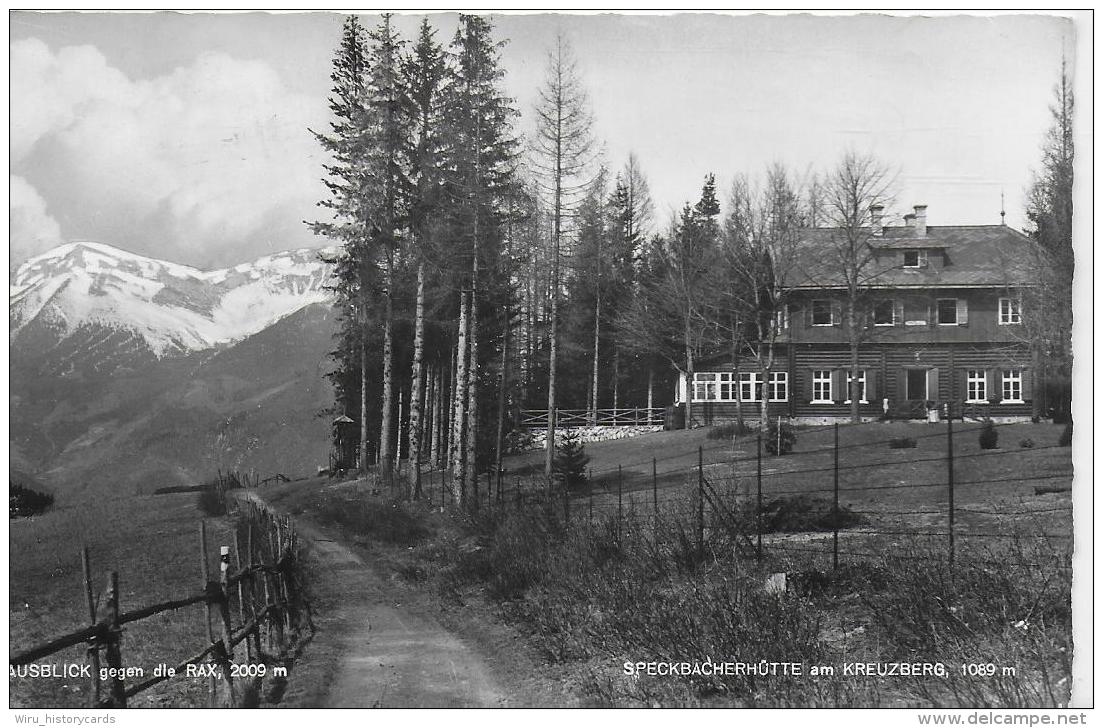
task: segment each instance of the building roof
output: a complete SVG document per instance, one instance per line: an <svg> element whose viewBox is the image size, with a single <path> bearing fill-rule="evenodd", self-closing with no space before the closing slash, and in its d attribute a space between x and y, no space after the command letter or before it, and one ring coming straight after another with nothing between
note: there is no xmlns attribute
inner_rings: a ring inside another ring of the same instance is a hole
<svg viewBox="0 0 1103 728"><path fill-rule="evenodd" d="M972 226L926 226L926 237L917 237L916 228L909 226L885 227L881 236L868 235L864 243L881 250L926 249L933 255L945 255L945 266L932 264L922 268L904 268L899 264L885 260L888 254L869 264L869 285L892 287L995 287L1029 285L1037 280L1030 252L1031 241L1026 235L1005 225L976 225ZM796 263L793 283L796 288L818 288L844 285L844 278L832 263L833 241L839 239L839 228L815 228L805 231Z"/></svg>

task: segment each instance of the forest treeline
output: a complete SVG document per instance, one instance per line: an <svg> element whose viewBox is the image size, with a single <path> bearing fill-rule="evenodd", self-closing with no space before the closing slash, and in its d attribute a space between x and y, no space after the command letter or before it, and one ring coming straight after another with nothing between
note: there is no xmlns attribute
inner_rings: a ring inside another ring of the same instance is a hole
<svg viewBox="0 0 1103 728"><path fill-rule="evenodd" d="M656 220L644 170L634 153L617 165L604 158L594 134L590 102L568 42L561 36L549 50L545 75L532 113L536 125L526 139L519 131L520 111L503 90L502 43L487 16L460 15L455 33L445 42L425 19L413 39L403 39L387 14L370 30L355 15L346 18L332 64L329 129L311 132L328 154L321 220L307 223L315 233L339 244L334 260L340 329L334 352L335 413L353 420L361 467L391 468L407 457L415 497L420 495L422 466L449 470L455 502L463 504L480 474L500 464L520 409L546 410L553 433L555 408L661 407L670 404L679 371L691 377L697 357L730 350L733 356L750 356L764 373L772 367L778 320L800 272L801 228L825 225L849 232L840 236L830 263L855 278L850 313L857 313L863 284L875 275L862 255L871 212L893 204L893 172L875 158L847 151L831 170L797 172L778 163L756 174L736 174L722 209L714 175L703 174L701 187L668 223Z"/></svg>

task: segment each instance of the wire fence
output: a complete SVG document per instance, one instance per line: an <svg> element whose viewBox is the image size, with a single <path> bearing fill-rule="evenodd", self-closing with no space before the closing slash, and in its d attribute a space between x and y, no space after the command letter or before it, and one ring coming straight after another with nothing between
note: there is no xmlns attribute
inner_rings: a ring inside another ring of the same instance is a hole
<svg viewBox="0 0 1103 728"><path fill-rule="evenodd" d="M982 426L957 427L949 421L932 432L910 438L932 454L915 457L910 449L890 460L875 454L880 446L893 446L896 437L841 444L839 424L802 430L801 437L834 430L831 445L775 456L765 454L762 436L671 453L591 471L586 485L569 489L560 482L550 486L542 474L493 478L487 473L484 485L465 495L469 508L557 508L568 525L590 529L611 523L618 534L643 535L650 529L675 526L692 533L701 549L717 534L749 546L758 560L770 551L829 559L836 568L842 558L879 559L900 540L924 541L951 565L965 552L975 562L974 543L1010 548L1026 544L1047 548L1057 569L1071 569L1071 499L1064 502L1000 503L1008 491L1022 495L1022 484L1038 484L1034 493L1071 490L1072 460L1057 453L1070 449L1058 444L1008 450L967 450L965 437L977 434ZM438 486L442 505L453 502L446 473L427 474L430 493ZM661 470L660 463L694 456L695 462ZM1013 452L1017 455L1010 467L993 458ZM863 425L846 426L848 437ZM785 523L785 509L796 523Z"/></svg>

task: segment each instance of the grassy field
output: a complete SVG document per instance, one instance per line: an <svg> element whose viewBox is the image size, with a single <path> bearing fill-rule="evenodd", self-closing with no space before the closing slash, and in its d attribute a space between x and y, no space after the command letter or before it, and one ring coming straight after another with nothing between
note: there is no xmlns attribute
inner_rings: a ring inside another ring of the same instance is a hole
<svg viewBox="0 0 1103 728"><path fill-rule="evenodd" d="M102 613L107 571L119 571L120 607L124 611L202 591L196 499L195 493L108 499L78 505L60 505L37 517L9 520L9 653L17 652L87 625L87 610L81 566L81 547L89 547L94 586ZM149 678L158 662L173 665L199 651L207 643L203 606L195 606L163 614L125 626L122 649L124 666L142 666ZM87 704L88 680L9 678L9 707L80 707ZM206 705L206 679L177 677L133 698L132 705L146 707L181 707ZM217 545L234 543L227 520L210 518L207 525L210 552L217 555ZM47 663L86 663L85 648L76 646L41 660Z"/></svg>
<svg viewBox="0 0 1103 728"><path fill-rule="evenodd" d="M510 624L588 705L1041 707L1066 704L1072 652L1070 541L1036 535L1069 533L1072 524L1069 492L1035 495L1034 485L1068 484L1071 465L1069 448L1056 447L1061 427L1028 424L1000 427L1000 450L980 452L977 425L955 425L956 528L959 536L953 568L946 556L946 426L896 423L840 428L842 504L864 517L862 523L842 532L840 569L830 568L830 533L776 533L767 535L761 562L707 511L704 548L698 548L693 513L698 445L705 448L705 476L732 510L746 504L747 483L754 484L754 439L711 441L705 431L667 432L586 446L595 475L593 518L588 494L575 495L569 523L563 520L561 499L541 499L540 452L510 459L503 505L470 515L417 503L391 502L386 490L365 482L284 488L277 497L287 509L339 527L344 537L392 575L437 595L442 604ZM795 662L840 666L854 662L941 664L946 672L921 678L832 676L791 678L751 676L627 677L621 669L625 662L707 660ZM831 496L833 430L800 430L793 454L764 460L764 500L786 495ZM783 598L763 588L770 573L787 572L790 586ZM616 464L624 464L623 520L616 521ZM905 435L918 440L915 449L890 450L886 440ZM650 458L657 458L659 508L654 511ZM979 676L962 672L973 662L995 674ZM1008 538L968 538L969 534L1008 533ZM526 494L523 503L513 497L516 487Z"/></svg>

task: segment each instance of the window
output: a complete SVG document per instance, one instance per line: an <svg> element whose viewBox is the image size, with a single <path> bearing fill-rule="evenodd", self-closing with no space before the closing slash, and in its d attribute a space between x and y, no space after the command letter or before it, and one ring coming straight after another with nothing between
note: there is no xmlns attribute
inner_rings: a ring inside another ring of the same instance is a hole
<svg viewBox="0 0 1103 728"><path fill-rule="evenodd" d="M693 401L734 401L735 397L734 384L734 375L730 372L695 372L694 377Z"/></svg>
<svg viewBox="0 0 1103 728"><path fill-rule="evenodd" d="M700 401L715 400L717 397L717 382L715 373L694 373L694 392L693 397L695 401Z"/></svg>
<svg viewBox="0 0 1103 728"><path fill-rule="evenodd" d="M831 387L831 374L830 370L813 370L812 375L812 403L833 403Z"/></svg>
<svg viewBox="0 0 1103 728"><path fill-rule="evenodd" d="M867 381L866 370L859 370L859 377L858 379L860 391L860 397L859 402L863 404L868 403L867 388ZM847 398L844 403L849 404L851 401L851 383L853 380L850 370L846 370L847 374L846 379L846 384L847 388L846 392Z"/></svg>
<svg viewBox="0 0 1103 728"><path fill-rule="evenodd" d="M986 372L983 370L967 370L966 387L967 401L971 403L982 403L987 401L986 382Z"/></svg>
<svg viewBox="0 0 1103 728"><path fill-rule="evenodd" d="M718 374L719 380L719 401L734 401L735 397L734 389L733 374L730 372L723 372Z"/></svg>
<svg viewBox="0 0 1103 728"><path fill-rule="evenodd" d="M891 326L895 324L895 305L894 301L890 299L877 301L874 306L873 317L875 326Z"/></svg>
<svg viewBox="0 0 1103 728"><path fill-rule="evenodd" d="M775 312L774 321L775 331L781 331L787 329L789 326L789 315L788 306L784 305Z"/></svg>
<svg viewBox="0 0 1103 728"><path fill-rule="evenodd" d="M833 309L831 301L827 300L814 300L811 302L812 310L812 326L830 326L834 324Z"/></svg>
<svg viewBox="0 0 1103 728"><path fill-rule="evenodd" d="M1022 403L1022 369L1002 370L1002 402Z"/></svg>
<svg viewBox="0 0 1103 728"><path fill-rule="evenodd" d="M926 251L918 250L903 250L903 267L908 268L917 268L926 266Z"/></svg>
<svg viewBox="0 0 1103 728"><path fill-rule="evenodd" d="M775 402L784 402L788 401L788 372L772 372L770 383L770 401Z"/></svg>
<svg viewBox="0 0 1103 728"><path fill-rule="evenodd" d="M1010 298L999 298L999 325L1021 324L1021 300Z"/></svg>
<svg viewBox="0 0 1103 728"><path fill-rule="evenodd" d="M758 396L760 391L761 377L760 373L756 372L742 372L739 376L739 396L741 401L748 402L756 402L760 400Z"/></svg>
<svg viewBox="0 0 1103 728"><path fill-rule="evenodd" d="M937 304L937 321L939 325L958 325L957 313L958 309L958 299L938 299Z"/></svg>

